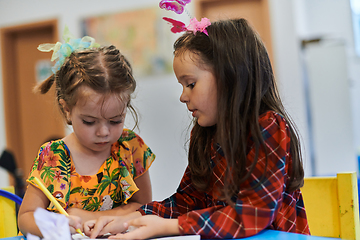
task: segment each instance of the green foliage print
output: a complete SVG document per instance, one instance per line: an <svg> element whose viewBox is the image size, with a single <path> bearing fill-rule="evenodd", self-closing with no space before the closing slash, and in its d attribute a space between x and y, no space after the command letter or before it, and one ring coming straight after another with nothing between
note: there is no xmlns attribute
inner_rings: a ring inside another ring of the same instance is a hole
<svg viewBox="0 0 360 240"><path fill-rule="evenodd" d="M97 197L93 197L95 198L88 198L87 202L86 200L86 205L82 205L86 208L83 208L88 211L96 211L100 209L101 205L101 200L103 200Z"/></svg>
<svg viewBox="0 0 360 240"><path fill-rule="evenodd" d="M110 194L112 187L110 186L114 185L115 188L113 189L117 189L118 185L118 181L121 170L122 169L117 168L113 170L111 174L107 175L104 176L98 186L98 192L100 196L108 186L108 194Z"/></svg>
<svg viewBox="0 0 360 240"><path fill-rule="evenodd" d="M151 149L149 147L145 150L147 151L144 151L143 160L143 165L146 166L147 166L147 162L148 158L153 157Z"/></svg>
<svg viewBox="0 0 360 240"><path fill-rule="evenodd" d="M127 136L123 137L124 133L119 139L120 142L125 141L129 141L135 138L136 138L136 134L132 131L128 130L127 133L128 133Z"/></svg>
<svg viewBox="0 0 360 240"><path fill-rule="evenodd" d="M55 174L54 170L52 170L52 167L48 166L44 166L42 169L41 176L40 174L41 180L42 178L44 182L53 182Z"/></svg>

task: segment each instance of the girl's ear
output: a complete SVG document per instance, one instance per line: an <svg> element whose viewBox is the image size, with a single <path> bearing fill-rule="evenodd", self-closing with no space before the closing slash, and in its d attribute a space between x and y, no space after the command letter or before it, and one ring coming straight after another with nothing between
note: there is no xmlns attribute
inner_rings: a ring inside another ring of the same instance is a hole
<svg viewBox="0 0 360 240"><path fill-rule="evenodd" d="M61 106L67 122L71 121L70 116L71 118L71 113L70 109L67 105L64 99L60 99L59 102Z"/></svg>

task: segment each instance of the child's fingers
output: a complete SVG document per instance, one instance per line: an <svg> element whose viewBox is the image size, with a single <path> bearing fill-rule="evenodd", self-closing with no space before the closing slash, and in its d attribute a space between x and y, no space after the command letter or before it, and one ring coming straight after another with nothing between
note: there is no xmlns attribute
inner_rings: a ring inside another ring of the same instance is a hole
<svg viewBox="0 0 360 240"><path fill-rule="evenodd" d="M115 234L117 235L112 235L107 238L109 239L121 239L121 235L124 235L122 234Z"/></svg>
<svg viewBox="0 0 360 240"><path fill-rule="evenodd" d="M114 229L112 228L116 228L116 223L115 226L112 226L114 222L114 218L116 218L112 216L108 216L106 217L100 217L95 223L92 230L91 231L90 238L95 238L100 235L103 235L110 232L110 233L114 233Z"/></svg>
<svg viewBox="0 0 360 240"><path fill-rule="evenodd" d="M146 218L142 217L140 217L127 221L129 222L124 223L124 228L128 230L128 232L124 233L120 233L110 237L108 238L119 239L144 239L148 238L152 236L152 234L148 227L146 226L147 224Z"/></svg>
<svg viewBox="0 0 360 240"><path fill-rule="evenodd" d="M129 233L135 231L138 227L139 221L135 221L135 219L128 221L123 224L124 225L124 229L127 229L127 232L125 233L119 233L115 235L109 236L109 239L141 239L143 238L136 237L134 237L140 235L137 233L134 234L134 233L131 234ZM133 224L135 224L133 225L130 225L130 223Z"/></svg>
<svg viewBox="0 0 360 240"><path fill-rule="evenodd" d="M69 226L74 229L78 229L82 230L82 222L81 218L77 216L69 215L68 218L69 222Z"/></svg>
<svg viewBox="0 0 360 240"><path fill-rule="evenodd" d="M83 228L84 233L88 236L90 235L95 225L96 221L97 220L91 220L86 222L85 221Z"/></svg>
<svg viewBox="0 0 360 240"><path fill-rule="evenodd" d="M128 240L139 239L146 239L144 238L142 233L133 232L129 232L124 234L120 233L119 233L115 235L109 236L109 239L124 239Z"/></svg>
<svg viewBox="0 0 360 240"><path fill-rule="evenodd" d="M76 233L76 229L70 226L69 225L70 231L71 234L75 234Z"/></svg>

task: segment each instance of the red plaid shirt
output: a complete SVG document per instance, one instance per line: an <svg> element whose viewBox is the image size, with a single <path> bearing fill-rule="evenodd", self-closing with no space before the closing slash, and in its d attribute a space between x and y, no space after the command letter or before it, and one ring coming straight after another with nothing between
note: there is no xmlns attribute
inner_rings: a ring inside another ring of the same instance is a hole
<svg viewBox="0 0 360 240"><path fill-rule="evenodd" d="M265 166L265 153L260 150L258 163L251 175L240 187L240 193L234 198L236 206L232 207L225 202L218 199L219 195L217 189L222 189L226 165L226 161L220 148L214 150L212 160L213 170L211 178L212 188L207 192L200 192L195 189L192 183L189 169L187 168L176 193L162 202L153 202L143 206L138 210L143 214L154 214L166 218L178 218L180 234L198 234L205 238L239 238L251 236L265 229L271 229L306 234L310 234L301 192L300 189L289 193L287 186L289 179L289 167L292 160L290 154L290 137L289 126L283 117L273 112L267 112L261 116L259 121L267 149L268 155L268 164ZM247 166L250 167L255 155L255 151L252 147L247 156ZM266 177L260 185L253 189L260 180L266 167ZM254 143L249 140L250 147Z"/></svg>

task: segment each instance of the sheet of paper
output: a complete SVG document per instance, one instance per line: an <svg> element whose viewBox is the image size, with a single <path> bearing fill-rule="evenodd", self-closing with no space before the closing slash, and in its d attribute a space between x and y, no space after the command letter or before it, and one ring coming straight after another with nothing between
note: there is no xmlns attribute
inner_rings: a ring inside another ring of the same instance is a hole
<svg viewBox="0 0 360 240"><path fill-rule="evenodd" d="M75 234L73 234L72 237L73 240L82 239L90 239L90 238L86 236L82 236L81 234L77 233Z"/></svg>
<svg viewBox="0 0 360 240"><path fill-rule="evenodd" d="M154 238L151 240L200 240L200 235L185 235L183 236L172 236L168 237Z"/></svg>
<svg viewBox="0 0 360 240"><path fill-rule="evenodd" d="M53 213L48 211L44 209L38 208L34 214L35 221L40 230L44 237L43 240L67 240L90 239L90 238L77 233L72 235L71 236L67 217L61 214ZM183 236L174 236L155 238L148 240L200 240L200 235L187 235ZM28 240L40 240L39 237L28 234L27 237ZM135 230L137 228L129 226L129 231ZM111 234L107 234L101 238L107 238Z"/></svg>
<svg viewBox="0 0 360 240"><path fill-rule="evenodd" d="M34 218L37 225L43 236L43 240L52 240L56 239L67 240L71 240L69 226L67 217L61 214L53 213L41 208L37 208L34 213ZM30 235L32 234L27 234L27 239L32 240L40 240L40 238L36 236Z"/></svg>
<svg viewBox="0 0 360 240"><path fill-rule="evenodd" d="M174 236L164 237L149 239L152 240L200 240L200 235L185 235L183 236ZM79 234L73 234L72 237L73 240L82 239L89 239L89 237L83 236ZM106 236L103 237L106 238Z"/></svg>

